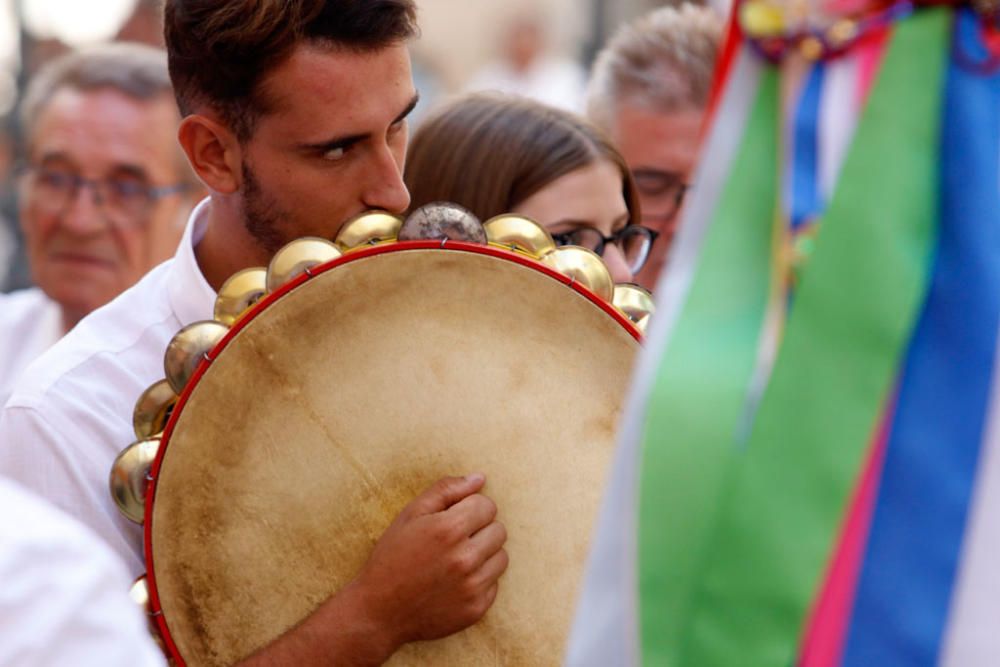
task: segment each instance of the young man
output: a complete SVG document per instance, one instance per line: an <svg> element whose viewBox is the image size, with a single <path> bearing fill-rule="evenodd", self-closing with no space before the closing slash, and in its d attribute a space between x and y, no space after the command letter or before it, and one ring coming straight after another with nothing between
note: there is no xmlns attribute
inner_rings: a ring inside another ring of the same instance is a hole
<svg viewBox="0 0 1000 667"><path fill-rule="evenodd" d="M211 318L215 292L231 274L246 267L264 265L281 245L305 234L332 238L345 220L369 208L403 211L410 201L401 178L407 135L406 117L416 103L406 43L416 30L413 0L358 3L347 0L167 0L165 30L171 75L183 117L178 137L194 169L211 194L193 213L176 255L111 304L88 318L33 369L32 377L18 388L0 418L0 469L41 493L94 528L126 559L135 575L142 571L139 527L119 516L106 491L108 469L120 448L132 439L130 417L135 398L162 375L162 355L171 337L185 324ZM383 535L358 577L296 628L249 661L265 664L379 664L405 642L443 637L476 622L491 605L507 562L504 527L495 521L495 504L477 492L485 482L481 475L443 479L409 505Z"/></svg>
<svg viewBox="0 0 1000 667"><path fill-rule="evenodd" d="M5 402L20 371L84 317L135 283L144 273L174 254L196 188L195 179L175 141L178 114L173 101L165 54L158 49L132 44L103 45L50 62L31 82L21 111L26 140L27 166L20 179L21 208L20 216L33 278L38 287L0 296L4 317L0 319L0 406Z"/></svg>
<svg viewBox="0 0 1000 667"><path fill-rule="evenodd" d="M588 116L611 136L632 170L640 197L642 224L659 232L660 236L645 267L637 276L637 281L653 289L667 257L675 231L680 209L698 157L700 128L707 104L721 33L721 21L710 8L686 4L679 7L660 8L620 29L596 59L588 93Z"/></svg>

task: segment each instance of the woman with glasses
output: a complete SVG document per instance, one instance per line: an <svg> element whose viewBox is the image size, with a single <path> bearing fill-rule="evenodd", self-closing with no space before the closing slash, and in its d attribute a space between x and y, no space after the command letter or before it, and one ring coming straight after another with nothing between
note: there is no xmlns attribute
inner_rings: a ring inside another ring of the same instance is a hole
<svg viewBox="0 0 1000 667"><path fill-rule="evenodd" d="M603 256L616 282L630 282L645 263L657 233L632 222L639 219L638 201L634 182L622 157L600 131L578 116L522 98L487 94L477 94L460 98L432 115L416 130L409 147L404 179L412 197L411 209L436 201L450 201L466 207L482 220L510 211L530 217L548 229L559 245L580 245Z"/></svg>

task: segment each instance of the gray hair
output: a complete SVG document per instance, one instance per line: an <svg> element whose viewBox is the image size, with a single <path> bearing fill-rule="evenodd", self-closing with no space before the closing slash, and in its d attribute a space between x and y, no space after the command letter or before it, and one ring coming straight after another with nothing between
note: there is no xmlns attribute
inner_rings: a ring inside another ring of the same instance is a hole
<svg viewBox="0 0 1000 667"><path fill-rule="evenodd" d="M592 120L606 129L610 127L616 103L626 102L650 111L667 113L689 109L703 109L707 103L722 33L722 20L712 9L685 3L679 7L664 7L653 11L619 29L596 58L587 96L587 112Z"/></svg>
<svg viewBox="0 0 1000 667"><path fill-rule="evenodd" d="M54 95L62 89L85 91L112 89L138 101L154 101L162 96L173 104L173 91L167 67L167 56L164 50L141 44L119 42L97 45L65 54L45 64L31 79L21 104L20 117L23 136L29 147L34 138L35 125ZM190 182L196 181L178 144L178 165L181 178Z"/></svg>

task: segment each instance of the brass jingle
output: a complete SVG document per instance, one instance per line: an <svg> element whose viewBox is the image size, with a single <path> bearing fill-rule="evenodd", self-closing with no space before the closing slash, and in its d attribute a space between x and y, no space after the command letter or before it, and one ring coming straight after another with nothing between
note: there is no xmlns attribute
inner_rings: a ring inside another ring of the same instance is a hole
<svg viewBox="0 0 1000 667"><path fill-rule="evenodd" d="M168 345L164 358L165 376L172 389L179 395L182 391L199 364L228 331L228 327L216 321L200 321L186 326L177 333Z"/></svg>
<svg viewBox="0 0 1000 667"><path fill-rule="evenodd" d="M539 259L556 249L556 244L550 233L540 225L529 218L514 214L502 214L492 218L483 224L488 240L492 243L522 252Z"/></svg>
<svg viewBox="0 0 1000 667"><path fill-rule="evenodd" d="M135 580L129 591L129 596L140 608L147 618L147 629L150 635L162 652L166 655L167 651L155 623L155 616L152 611L150 604L151 603L147 579L147 575L143 575ZM168 658L168 664L173 666L174 662Z"/></svg>
<svg viewBox="0 0 1000 667"><path fill-rule="evenodd" d="M808 36L799 42L799 50L801 55L806 59L810 61L816 61L822 58L824 54L824 47L822 42L814 36Z"/></svg>
<svg viewBox="0 0 1000 667"><path fill-rule="evenodd" d="M738 9L740 25L750 37L759 38L778 37L782 35L787 28L787 20L785 14L776 4L759 0L752 0L740 4Z"/></svg>
<svg viewBox="0 0 1000 667"><path fill-rule="evenodd" d="M635 325L654 312L655 308L652 294L641 286L631 283L623 283L615 285L612 304L632 321Z"/></svg>
<svg viewBox="0 0 1000 667"><path fill-rule="evenodd" d="M642 317L639 321L635 322L635 326L640 332L644 337L648 331L651 314L647 314L646 316Z"/></svg>
<svg viewBox="0 0 1000 667"><path fill-rule="evenodd" d="M444 239L484 244L488 241L486 233L480 220L469 210L456 204L445 202L434 202L420 207L412 212L405 220L398 234L398 240L435 240Z"/></svg>
<svg viewBox="0 0 1000 667"><path fill-rule="evenodd" d="M221 287L215 302L214 311L214 319L230 328L243 314L266 294L266 269L257 267L242 270L232 275Z"/></svg>
<svg viewBox="0 0 1000 667"><path fill-rule="evenodd" d="M600 256L589 249L577 246L564 246L557 249L541 258L542 263L571 278L588 288L597 295L608 302L613 299L614 283L609 271Z"/></svg>
<svg viewBox="0 0 1000 667"><path fill-rule="evenodd" d="M150 601L149 596L149 592L146 575L142 575L135 580L129 591L130 598L148 615L150 611L149 606Z"/></svg>
<svg viewBox="0 0 1000 667"><path fill-rule="evenodd" d="M120 512L127 518L135 523L142 524L144 519L146 491L149 479L149 473L158 451L160 443L158 436L133 443L120 453L114 462L110 474L109 483L111 494Z"/></svg>
<svg viewBox="0 0 1000 667"><path fill-rule="evenodd" d="M827 36L828 40L838 47L846 44L857 37L859 33L859 29L855 21L848 19L841 19L828 29Z"/></svg>
<svg viewBox="0 0 1000 667"><path fill-rule="evenodd" d="M161 433L165 427L178 396L168 382L164 379L155 383L145 390L136 403L133 414L133 425L135 433L138 439L145 439Z"/></svg>
<svg viewBox="0 0 1000 667"><path fill-rule="evenodd" d="M382 242L395 240L399 230L403 223L401 218L385 211L370 211L356 216L344 224L335 240L340 249L345 251Z"/></svg>
<svg viewBox="0 0 1000 667"><path fill-rule="evenodd" d="M294 279L312 267L335 259L342 254L339 248L333 242L317 237L304 237L288 243L275 254L267 268L266 287L268 292L273 292Z"/></svg>

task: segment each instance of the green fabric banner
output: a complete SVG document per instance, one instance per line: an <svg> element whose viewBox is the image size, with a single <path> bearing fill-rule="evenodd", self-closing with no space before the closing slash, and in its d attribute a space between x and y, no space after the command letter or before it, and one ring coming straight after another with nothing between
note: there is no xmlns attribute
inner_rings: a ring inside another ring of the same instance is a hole
<svg viewBox="0 0 1000 667"><path fill-rule="evenodd" d="M698 553L705 561L690 615L680 627L680 664L701 667L713 665L784 666L793 664L811 603L820 583L844 512L878 422L880 406L892 388L925 297L936 233L939 141L942 93L949 42L950 12L946 8L923 9L896 26L827 213L823 217L816 244L797 291L773 374L756 416L747 450L726 486L710 548ZM699 397L713 406L715 395Z"/></svg>
<svg viewBox="0 0 1000 667"><path fill-rule="evenodd" d="M748 117L743 144L738 150L704 242L704 250L681 315L663 359L649 403L640 485L639 538L640 630L644 663L652 665L674 664L695 581L692 576L705 554L701 550L713 520L724 472L733 454L732 444L754 364L771 281L771 258L776 215L776 204L779 92L777 74L769 68L762 72L755 101Z"/></svg>

